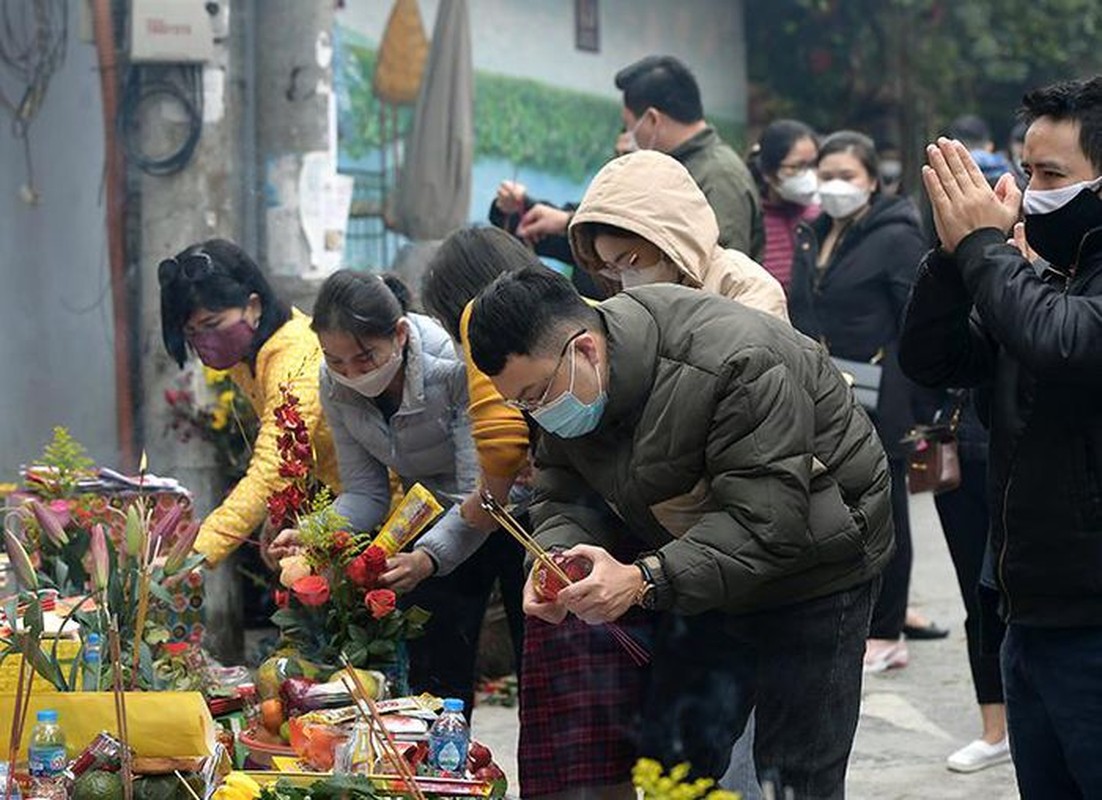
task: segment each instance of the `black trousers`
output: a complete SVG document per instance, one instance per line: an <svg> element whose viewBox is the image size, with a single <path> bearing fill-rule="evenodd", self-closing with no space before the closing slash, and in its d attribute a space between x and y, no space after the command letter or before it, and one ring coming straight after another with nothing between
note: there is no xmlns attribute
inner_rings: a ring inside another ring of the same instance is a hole
<svg viewBox="0 0 1102 800"><path fill-rule="evenodd" d="M432 613L423 637L408 642L410 661L410 686L413 693L429 692L440 697L456 697L464 700L465 714L470 718L476 678L475 667L481 628L491 590L495 580L499 580L518 672L521 661L524 625L522 594L525 577L523 548L505 532L498 530L466 561L447 576L431 578L403 597L400 604L404 607L418 605Z"/></svg>
<svg viewBox="0 0 1102 800"><path fill-rule="evenodd" d="M898 639L903 629L908 601L913 554L909 513L909 501L906 480L906 460L902 458L888 458L891 481L891 503L896 545L895 552L882 573L882 587L873 611L869 637L879 639Z"/></svg>
<svg viewBox="0 0 1102 800"><path fill-rule="evenodd" d="M1002 703L1004 698L998 650L1005 628L991 608L982 609L980 578L988 542L989 511L986 478L987 464L985 460L961 458L961 485L958 489L935 496L934 500L956 574L966 611L965 628L970 666L977 702L981 704Z"/></svg>
<svg viewBox="0 0 1102 800"><path fill-rule="evenodd" d="M695 776L721 777L727 767L733 743L742 734L752 708L756 714L754 757L759 781L773 781L778 796L802 798L843 798L847 764L858 719L862 679L862 664L876 580L848 590L785 607L732 617L714 612L688 617L667 613L661 618L653 652L651 686L646 696L640 728L642 754L668 766L688 761Z"/></svg>

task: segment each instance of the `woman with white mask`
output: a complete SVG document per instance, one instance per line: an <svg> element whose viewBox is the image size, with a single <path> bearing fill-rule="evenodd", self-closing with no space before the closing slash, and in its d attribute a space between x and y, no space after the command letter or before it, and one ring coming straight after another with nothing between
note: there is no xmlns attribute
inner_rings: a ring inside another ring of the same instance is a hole
<svg viewBox="0 0 1102 800"><path fill-rule="evenodd" d="M783 288L763 267L741 251L720 247L717 218L705 195L684 166L666 154L643 149L611 161L597 173L572 218L568 233L576 264L604 283L609 293L648 284L675 283L719 294L780 317L788 319Z"/></svg>
<svg viewBox="0 0 1102 800"><path fill-rule="evenodd" d="M897 546L895 554L883 573L881 594L873 614L865 661L866 672L878 672L907 665L908 653L902 635L906 614L912 556L906 480L906 450L901 441L914 426L914 387L902 373L897 359L902 317L918 265L927 248L917 210L907 197L881 195L878 184L879 168L875 145L869 137L850 130L830 134L820 145L817 168L822 217L799 228L789 297L792 325L823 344L835 358L879 365L880 385L875 408L868 409L888 456L892 482L892 504Z"/></svg>
<svg viewBox="0 0 1102 800"><path fill-rule="evenodd" d="M429 317L408 312L389 285L377 275L341 269L324 281L315 303L312 327L320 343L323 358L319 379L321 405L333 434L342 488L335 506L356 531L373 531L386 519L391 505L390 471L407 487L421 482L448 510L409 550L391 557L379 582L398 593L401 607L419 605L432 613L424 637L408 642L411 690L465 699L465 709L471 709L478 636L490 588L482 578L489 572L485 560L495 558L485 533L466 524L455 501L476 489L479 471L468 411L468 390L464 365L447 332ZM294 550L298 531L283 531L271 548L278 557ZM518 555L515 569L523 568Z"/></svg>
<svg viewBox="0 0 1102 800"><path fill-rule="evenodd" d="M752 150L748 162L762 198L765 243L761 264L787 289L790 283L796 230L801 222L811 222L819 216L816 164L818 152L817 136L809 126L799 120L781 119L769 124Z"/></svg>

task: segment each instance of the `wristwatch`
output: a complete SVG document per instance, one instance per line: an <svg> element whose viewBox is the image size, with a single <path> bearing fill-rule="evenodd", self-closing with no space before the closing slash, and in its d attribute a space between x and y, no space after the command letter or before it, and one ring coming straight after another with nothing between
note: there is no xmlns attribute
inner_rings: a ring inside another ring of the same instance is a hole
<svg viewBox="0 0 1102 800"><path fill-rule="evenodd" d="M643 583L634 599L634 605L637 605L646 610L654 610L656 607L657 595L656 586L652 572L644 560L639 560L634 562L642 574L643 579Z"/></svg>

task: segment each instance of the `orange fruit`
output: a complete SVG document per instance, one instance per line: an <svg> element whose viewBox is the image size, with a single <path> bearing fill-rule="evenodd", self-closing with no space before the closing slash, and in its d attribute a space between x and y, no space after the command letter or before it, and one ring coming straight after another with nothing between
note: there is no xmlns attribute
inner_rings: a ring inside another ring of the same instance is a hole
<svg viewBox="0 0 1102 800"><path fill-rule="evenodd" d="M282 702L277 698L272 698L263 701L260 706L262 726L269 732L278 736L284 721L283 708Z"/></svg>

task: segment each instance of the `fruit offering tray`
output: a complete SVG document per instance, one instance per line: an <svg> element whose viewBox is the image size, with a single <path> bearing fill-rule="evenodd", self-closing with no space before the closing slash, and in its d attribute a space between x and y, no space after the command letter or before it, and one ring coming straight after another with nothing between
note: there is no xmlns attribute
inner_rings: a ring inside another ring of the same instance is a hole
<svg viewBox="0 0 1102 800"><path fill-rule="evenodd" d="M432 776L417 776L414 781L424 794L431 795L469 797L489 797L494 794L494 781L488 780L437 777ZM307 770L296 758L275 757L272 762L276 772L254 771L246 771L249 776L262 783L276 777L289 780L293 785L308 786L327 774ZM381 793L390 796L405 796L410 794L404 778L396 774L376 774L367 776Z"/></svg>

